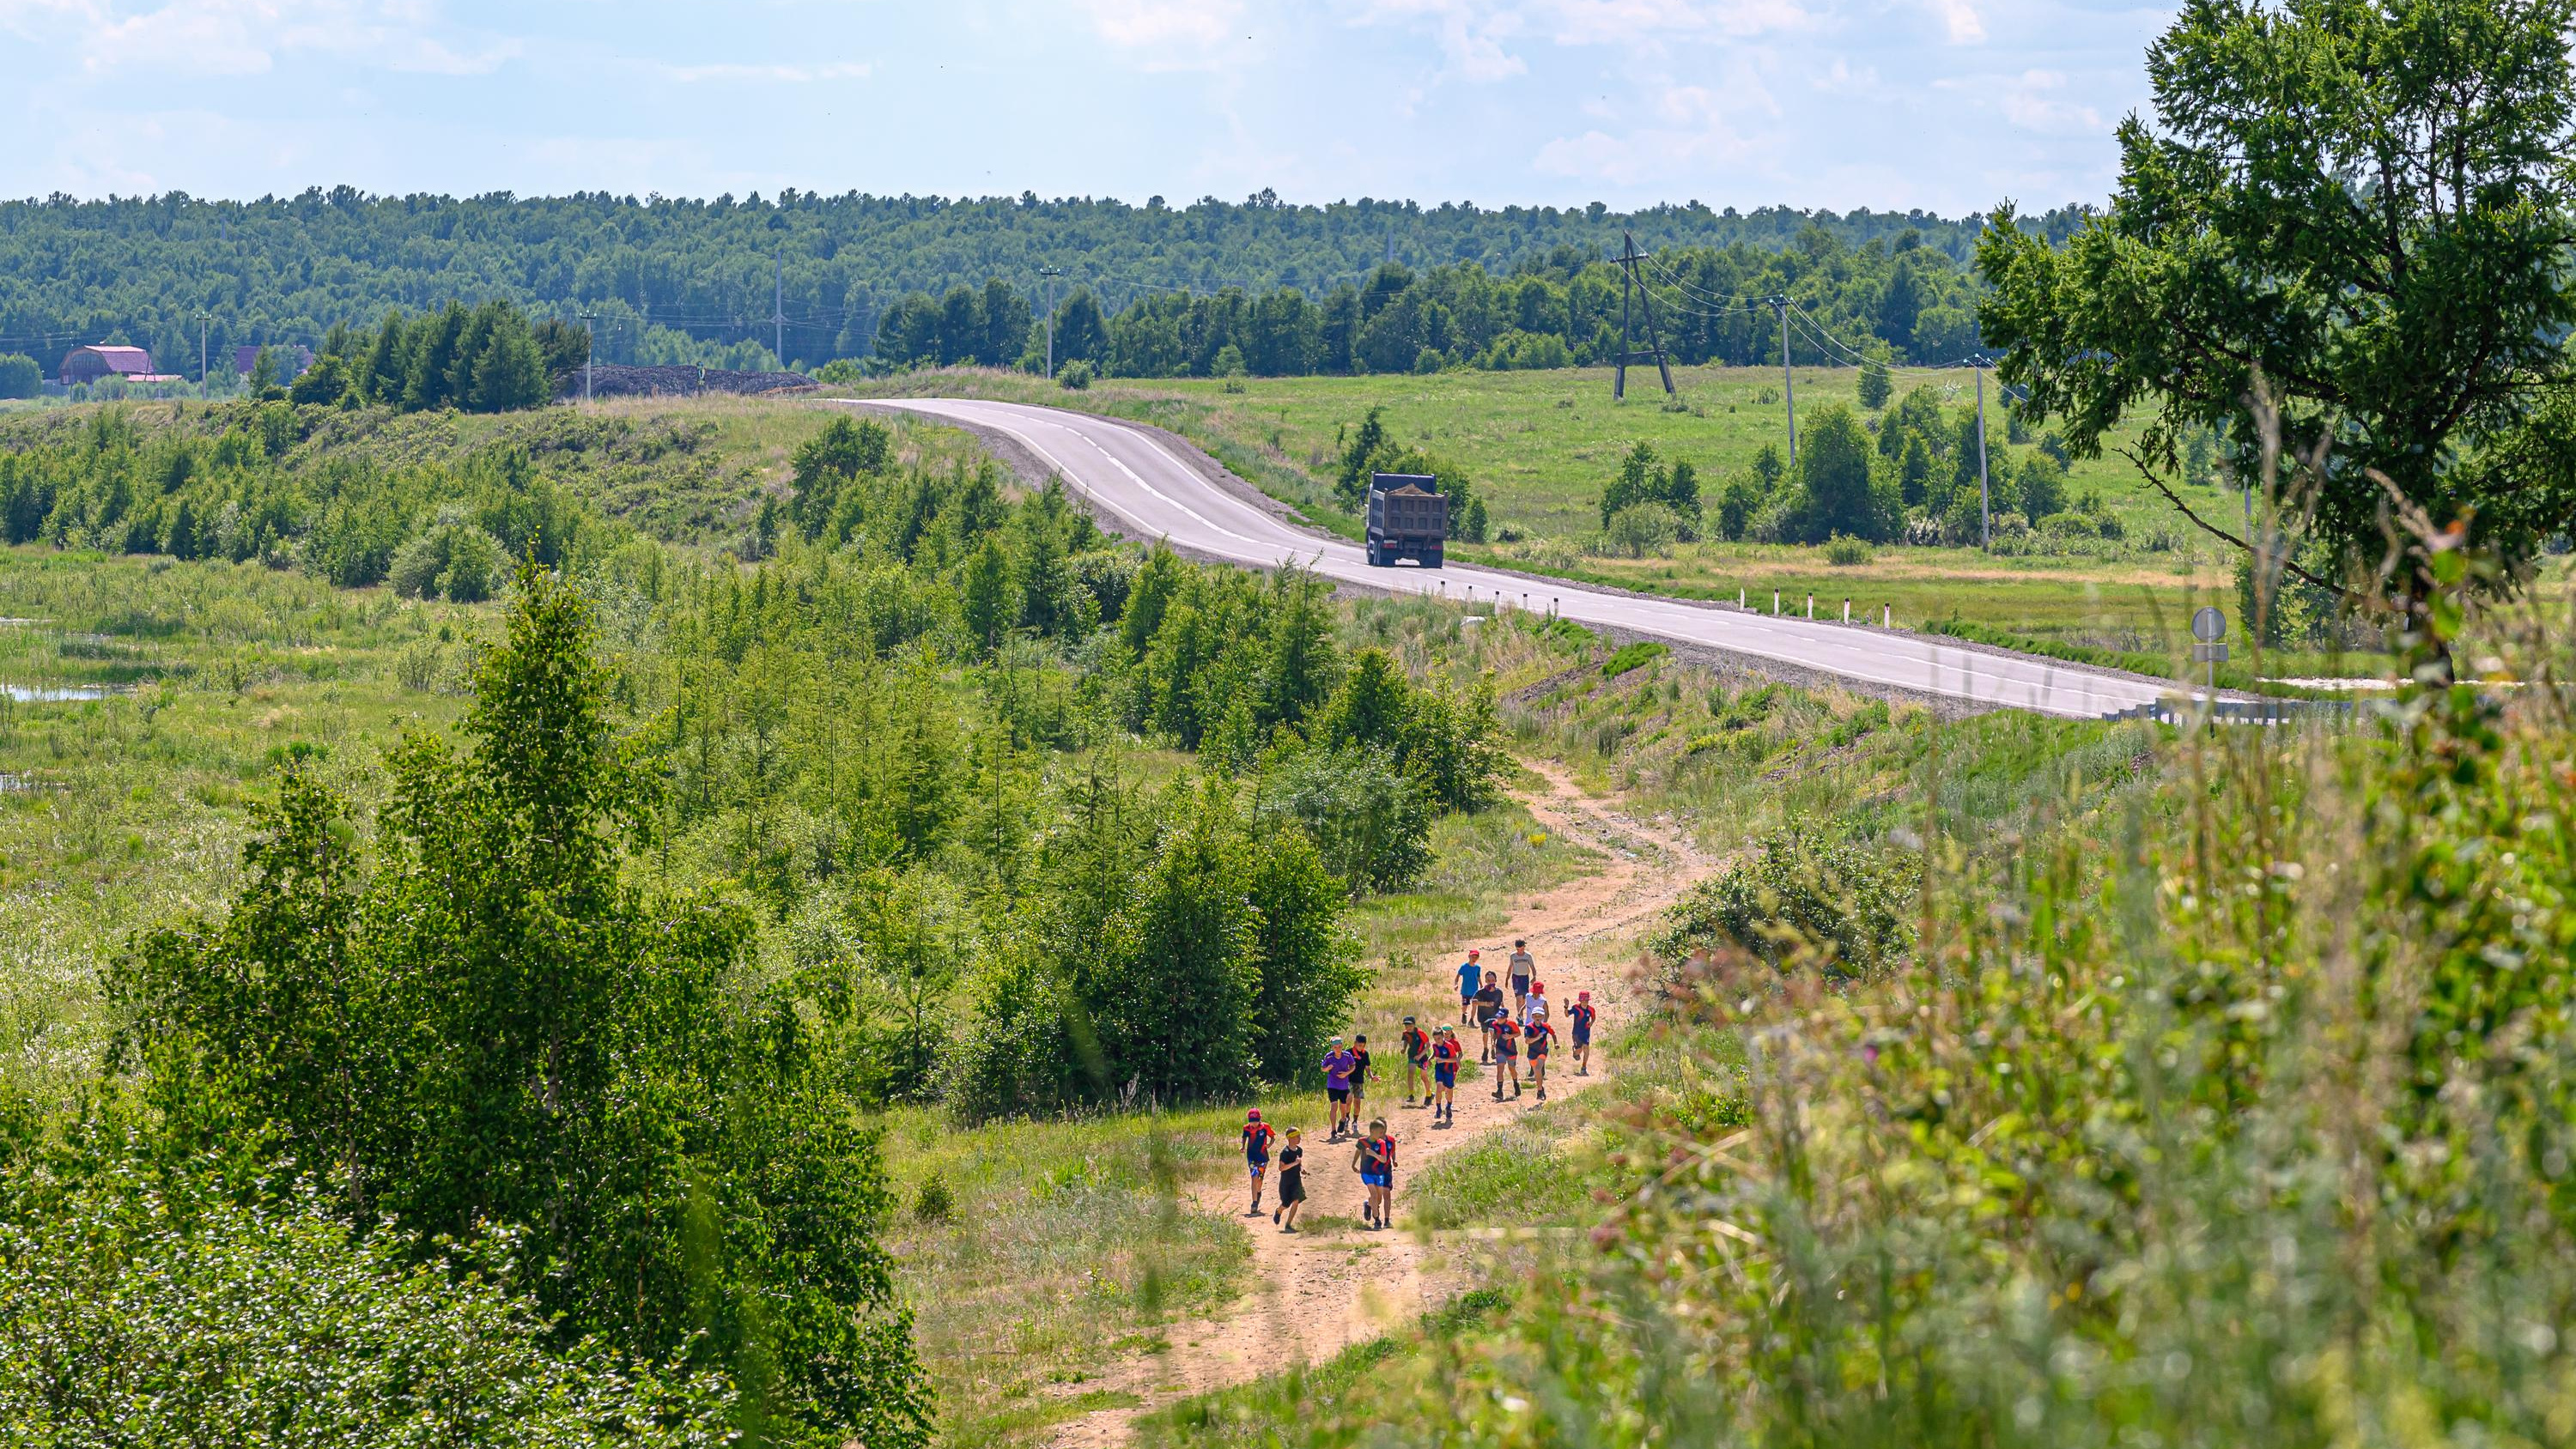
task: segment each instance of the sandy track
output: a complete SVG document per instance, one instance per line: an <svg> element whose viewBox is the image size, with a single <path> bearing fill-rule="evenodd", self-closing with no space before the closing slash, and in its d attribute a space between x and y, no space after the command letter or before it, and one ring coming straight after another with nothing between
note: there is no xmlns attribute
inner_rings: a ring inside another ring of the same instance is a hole
<svg viewBox="0 0 2576 1449"><path fill-rule="evenodd" d="M1447 1301L1466 1287L1456 1254L1412 1231L1280 1233L1267 1215L1242 1219L1251 1240L1253 1288L1215 1315L1173 1323L1162 1336L1167 1349L1123 1361L1060 1392L1069 1395L1106 1391L1136 1395L1146 1409L1191 1394L1240 1383L1302 1363L1319 1363ZM1527 762L1545 785L1521 799L1546 829L1584 842L1602 854L1603 868L1540 894L1486 940L1460 942L1426 965L1419 996L1455 1007L1455 963L1475 944L1499 970L1514 938L1527 938L1560 1023L1577 990L1591 990L1606 1035L1630 1010L1625 951L1630 939L1714 864L1668 823L1637 821L1609 801L1586 794L1565 771L1548 762ZM1425 1163L1506 1125L1537 1104L1532 1093L1496 1103L1489 1072L1459 1087L1453 1129L1430 1130L1427 1111L1403 1106L1401 1056L1390 1041L1379 1047L1368 1112L1386 1117L1400 1147L1396 1223L1401 1230L1409 1208L1407 1179ZM1365 1194L1349 1164L1350 1145L1323 1141L1324 1105L1317 1099L1307 1145L1308 1218L1359 1219ZM1140 1408L1110 1408L1060 1422L1048 1442L1063 1449L1125 1445ZM1570 1045L1561 1037L1549 1069L1552 1101L1615 1076L1617 1058L1596 1053L1589 1077L1573 1076ZM1248 1197L1240 1176L1193 1192L1201 1211L1241 1214Z"/></svg>

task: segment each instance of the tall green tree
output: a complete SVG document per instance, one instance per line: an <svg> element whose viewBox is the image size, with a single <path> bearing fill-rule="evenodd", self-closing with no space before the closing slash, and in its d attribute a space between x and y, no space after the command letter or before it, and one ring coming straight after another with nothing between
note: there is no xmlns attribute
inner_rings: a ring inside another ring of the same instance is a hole
<svg viewBox="0 0 2576 1449"><path fill-rule="evenodd" d="M425 737L402 745L371 871L336 801L306 774L290 772L247 852L249 884L223 921L154 933L115 976L168 1131L183 1141L267 1139L320 1175L352 1218L465 1239L502 1224L523 1232L537 1298L573 1331L597 1331L637 1354L710 1358L735 1377L753 1433L790 1442L920 1444L927 1410L878 1231L889 1205L874 1144L787 1001L722 990L748 949L750 917L723 896L655 897L625 879L624 857L649 843L656 789L609 724L609 687L588 605L571 587L526 566L502 642L482 656L462 754Z"/></svg>
<svg viewBox="0 0 2576 1449"><path fill-rule="evenodd" d="M2131 413L2147 419L2136 461L2161 487L2177 470L2176 448L2192 427L2224 424L2242 478L2261 476L2254 399L2270 398L2285 446L2328 451L2311 485L2315 528L2348 563L2381 556L2387 489L2508 560L2525 556L2576 512L2576 410L2550 404L2576 376L2562 342L2576 318L2569 278L2576 179L2568 164L2576 96L2566 47L2576 11L2566 0L2190 0L2147 56L2156 121L2133 116L2120 127L2121 180L2109 208L2056 249L2001 207L1978 255L1996 289L1979 312L1985 335L2005 349L2002 376L2029 391L2030 408L2066 421L2068 444L2090 457ZM2166 489L2175 506L2201 527L2241 547L2254 543ZM2435 591L2427 571L2399 579L2398 591L2421 608Z"/></svg>

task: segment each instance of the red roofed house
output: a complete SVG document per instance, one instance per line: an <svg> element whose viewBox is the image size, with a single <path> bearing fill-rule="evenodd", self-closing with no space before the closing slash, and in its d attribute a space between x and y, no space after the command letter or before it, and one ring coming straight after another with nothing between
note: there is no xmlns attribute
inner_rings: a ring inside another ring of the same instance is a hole
<svg viewBox="0 0 2576 1449"><path fill-rule="evenodd" d="M76 348L66 355L60 367L60 382L67 387L113 377L131 381L167 381L154 371L149 353L144 347L97 345Z"/></svg>

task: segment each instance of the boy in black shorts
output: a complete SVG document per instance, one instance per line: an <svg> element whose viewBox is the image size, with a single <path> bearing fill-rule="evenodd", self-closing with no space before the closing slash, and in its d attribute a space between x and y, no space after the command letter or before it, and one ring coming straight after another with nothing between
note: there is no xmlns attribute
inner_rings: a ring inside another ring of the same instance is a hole
<svg viewBox="0 0 2576 1449"><path fill-rule="evenodd" d="M1366 1034L1356 1034L1352 1048L1355 1064L1350 1075L1350 1120L1355 1131L1365 1097L1366 1081L1370 1066L1371 1058Z"/></svg>
<svg viewBox="0 0 2576 1449"><path fill-rule="evenodd" d="M1514 1100L1521 1094L1521 1085L1518 1058L1520 1027L1507 1013L1495 1017L1491 1026L1496 1072L1495 1101L1503 1101L1503 1081L1508 1074Z"/></svg>
<svg viewBox="0 0 2576 1449"><path fill-rule="evenodd" d="M1302 1183L1302 1165L1303 1151L1300 1130L1292 1127L1287 1131L1284 1144L1278 1156L1279 1181L1278 1190L1279 1207L1274 1210L1274 1222L1282 1223L1281 1232L1297 1233L1296 1219L1306 1196Z"/></svg>
<svg viewBox="0 0 2576 1449"><path fill-rule="evenodd" d="M1588 1075L1588 1057L1596 1011L1591 1002L1589 991L1582 991L1569 1009L1570 1040L1577 1076Z"/></svg>
<svg viewBox="0 0 2576 1449"><path fill-rule="evenodd" d="M1476 1024L1482 1034L1480 1061L1489 1062L1493 1060L1492 1029L1494 1021L1501 1016L1503 1008L1503 993L1495 975L1489 971L1473 1001L1473 1012Z"/></svg>
<svg viewBox="0 0 2576 1449"><path fill-rule="evenodd" d="M1431 1101L1430 1058L1430 1037L1417 1026L1414 1016L1405 1016L1403 1020L1403 1030L1400 1038L1406 1062L1406 1106L1429 1105ZM1418 1086L1420 1094L1419 1104L1415 1095Z"/></svg>
<svg viewBox="0 0 2576 1449"><path fill-rule="evenodd" d="M1439 1029L1432 1051L1435 1092L1435 1129L1454 1125L1454 1091L1459 1067L1463 1057L1463 1046L1458 1040L1453 1028L1444 1024Z"/></svg>
<svg viewBox="0 0 2576 1449"><path fill-rule="evenodd" d="M1534 1016L1522 1032L1536 1098L1543 1103L1546 1099L1545 1074L1546 1061L1556 1033L1543 1012Z"/></svg>

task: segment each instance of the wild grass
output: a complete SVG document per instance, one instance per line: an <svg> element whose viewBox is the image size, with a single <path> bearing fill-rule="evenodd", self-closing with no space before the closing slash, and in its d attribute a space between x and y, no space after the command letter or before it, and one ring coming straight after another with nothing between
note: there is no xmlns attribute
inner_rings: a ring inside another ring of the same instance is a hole
<svg viewBox="0 0 2576 1449"><path fill-rule="evenodd" d="M458 713L452 686L477 625L472 610L398 600L385 591L340 592L305 576L245 565L104 557L25 548L0 549L0 620L0 657L0 683L47 688L101 684L111 691L99 699L13 701L0 691L0 1087L59 1101L96 1073L105 1024L98 1003L98 968L137 927L217 906L232 890L249 797L292 751L319 755L326 776L366 797L381 753L410 728L440 729Z"/></svg>

